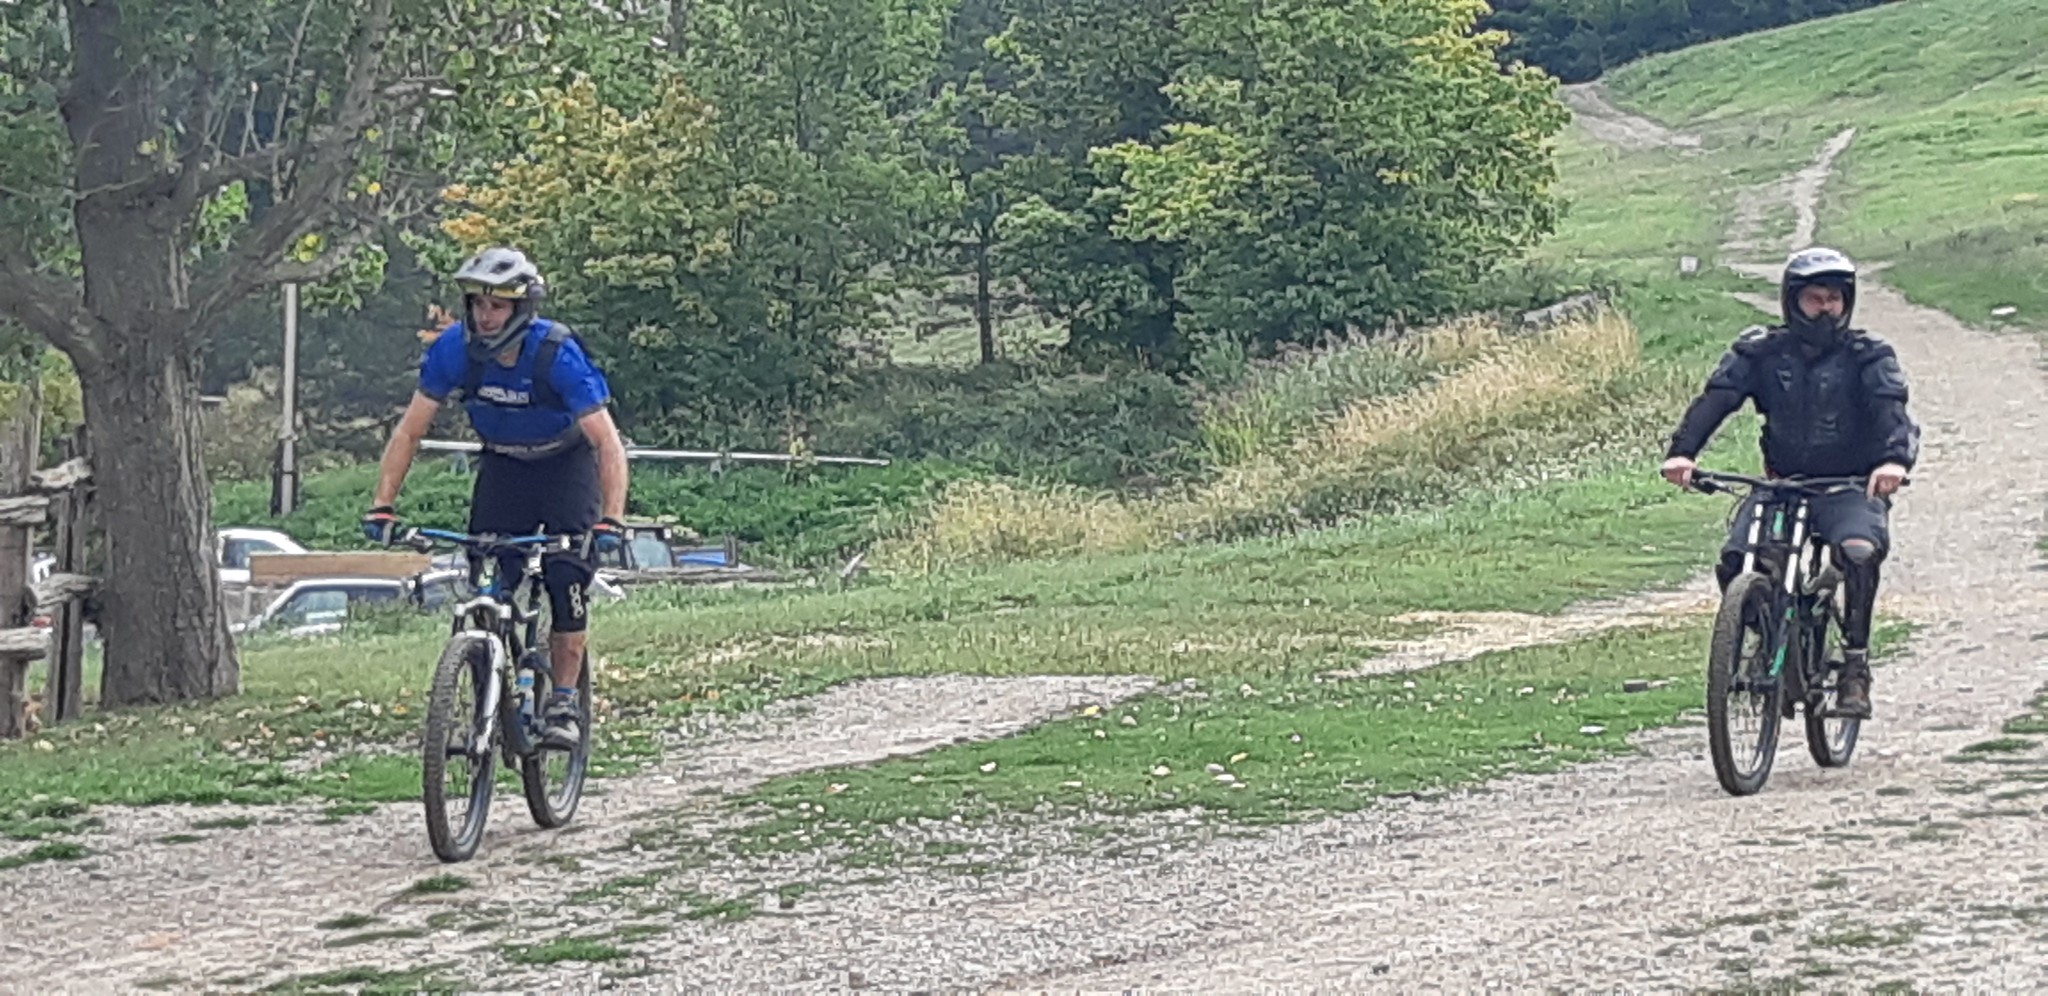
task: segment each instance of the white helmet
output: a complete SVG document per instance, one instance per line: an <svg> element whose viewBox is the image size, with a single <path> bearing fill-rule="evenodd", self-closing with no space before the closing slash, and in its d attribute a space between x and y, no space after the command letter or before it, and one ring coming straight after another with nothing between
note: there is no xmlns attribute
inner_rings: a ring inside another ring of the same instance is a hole
<svg viewBox="0 0 2048 996"><path fill-rule="evenodd" d="M534 315L539 301L545 295L545 283L536 266L519 250L507 247L490 247L470 258L455 274L455 279L464 294L463 317L465 332L470 342L482 354L498 352L520 335ZM479 338L471 301L479 293L513 301L515 305L513 317L499 333L486 340Z"/></svg>

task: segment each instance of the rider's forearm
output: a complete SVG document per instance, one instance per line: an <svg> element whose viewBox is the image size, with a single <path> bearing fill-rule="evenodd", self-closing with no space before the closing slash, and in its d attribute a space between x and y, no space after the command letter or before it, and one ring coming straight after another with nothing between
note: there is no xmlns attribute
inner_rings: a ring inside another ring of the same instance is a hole
<svg viewBox="0 0 2048 996"><path fill-rule="evenodd" d="M373 506L389 506L394 504L401 486L415 457L421 437L408 431L407 427L402 424L393 432L380 460L378 480L373 497Z"/></svg>
<svg viewBox="0 0 2048 996"><path fill-rule="evenodd" d="M598 450L600 495L603 516L621 522L625 516L628 488L628 463L622 442L615 434L607 445L600 446Z"/></svg>
<svg viewBox="0 0 2048 996"><path fill-rule="evenodd" d="M1883 458L1886 462L1895 463L1910 470L1917 461L1920 439L1920 427L1910 416L1903 401L1888 401L1877 406L1876 421L1880 436L1884 440Z"/></svg>
<svg viewBox="0 0 2048 996"><path fill-rule="evenodd" d="M1725 419L1742 405L1745 396L1738 392L1716 388L1709 388L1697 397L1687 409L1670 439L1665 456L1697 457Z"/></svg>

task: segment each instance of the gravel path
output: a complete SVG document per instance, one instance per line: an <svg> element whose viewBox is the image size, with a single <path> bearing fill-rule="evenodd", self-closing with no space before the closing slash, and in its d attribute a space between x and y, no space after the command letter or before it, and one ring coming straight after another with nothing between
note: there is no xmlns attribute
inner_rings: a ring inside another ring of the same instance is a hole
<svg viewBox="0 0 2048 996"><path fill-rule="evenodd" d="M1715 786L1700 728L1666 730L1640 739L1648 755L1545 776L1510 778L1443 804L1408 806L1271 834L1169 859L1167 870L1091 888L1087 904L1041 892L1007 928L1013 936L1085 938L1100 967L1078 971L1058 964L1016 972L1002 981L1022 989L1328 987L1390 991L1623 987L1631 991L1801 984L1863 991L1890 982L1921 990L2023 991L2048 983L2048 824L2041 805L2048 764L2039 747L1970 756L1960 750L1992 740L2048 680L2048 661L2036 642L2048 633L2048 586L2037 551L2048 450L2048 391L2036 342L1975 331L1871 281L1859 295L1859 321L1895 342L1913 380L1926 438L1914 485L1895 510L1895 555L1886 575L1886 605L1925 624L1906 658L1880 669L1856 762L1829 773L1812 766L1794 729L1763 795L1733 800ZM1814 165L1766 190L1791 199L1799 222L1789 249L1810 241L1818 191L1853 131L1829 141ZM1758 250L1742 272L1771 273L1783 250L1754 238L1729 248Z"/></svg>
<svg viewBox="0 0 2048 996"><path fill-rule="evenodd" d="M1041 891L1005 929L1028 938L1065 933L1117 964L1078 973L1057 964L1019 971L1004 981L1029 989L1360 987L1383 991L1622 987L1635 991L1752 984L1808 973L1807 983L1867 988L1902 979L1918 987L2018 991L2048 983L2048 828L2038 795L2023 795L2048 773L2038 749L1990 763L1949 761L1961 748L1991 739L2048 679L2037 635L2048 631L2048 579L2037 569L2048 391L2033 342L1978 333L1876 286L1858 295L1864 321L1899 344L1927 431L1924 459L1895 513L1898 551L1885 590L1926 615L1910 655L1879 670L1873 694L1877 712L1849 769L1820 772L1791 728L1769 787L1755 798L1730 799L1715 784L1699 727L1665 731L1640 740L1649 756L1504 781L1450 802L1361 815L1171 858L1166 869L1092 884L1085 903Z"/></svg>
<svg viewBox="0 0 2048 996"><path fill-rule="evenodd" d="M96 807L108 826L87 841L97 856L84 862L44 862L0 873L0 909L10 910L9 929L0 935L0 993L101 992L154 979L176 978L187 984L248 974L263 978L373 961L391 965L416 963L449 943L446 937L380 939L367 960L362 948L324 946L338 935L316 925L339 915L373 912L407 927L401 901L424 921L435 909L436 897L407 897L415 882L448 872L471 880L455 897L467 906L528 905L634 870L634 834L649 828L647 819L793 771L876 761L967 741L1005 736L1091 704L1108 705L1157 686L1144 677L939 678L857 681L732 722L701 744L670 753L674 761L651 773L593 784L573 825L558 833L537 830L516 793L499 790L485 840L472 862L443 866L428 849L417 804L386 805L365 816L323 822L319 806ZM542 878L563 858L590 865L597 874L570 878L567 888ZM237 818L252 823L246 828L192 826ZM202 839L173 845L160 838L184 832Z"/></svg>

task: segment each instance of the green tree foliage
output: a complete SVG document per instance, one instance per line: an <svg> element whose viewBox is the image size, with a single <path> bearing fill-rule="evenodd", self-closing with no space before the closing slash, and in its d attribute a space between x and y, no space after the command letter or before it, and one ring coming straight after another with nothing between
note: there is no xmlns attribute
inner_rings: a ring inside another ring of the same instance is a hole
<svg viewBox="0 0 2048 996"><path fill-rule="evenodd" d="M527 156L507 163L492 179L450 193L471 210L443 226L460 247L507 240L537 253L557 293L549 309L576 324L608 364L635 439L645 442L731 443L821 404L844 380L851 340L882 316L881 297L913 275L936 230L955 212L953 189L939 169L947 128L916 95L937 54L942 10L854 0L812 0L792 6L743 2L694 4L673 64L656 70L651 103L638 110L611 99L611 83L590 79L544 94L543 108L528 125Z"/></svg>
<svg viewBox="0 0 2048 996"><path fill-rule="evenodd" d="M1539 66L1569 83L1595 79L1607 70L1641 57L1728 37L1871 7L1895 0L1494 0L1492 13L1484 20L1487 28L1507 31L1513 40L1502 50L1502 57Z"/></svg>
<svg viewBox="0 0 2048 996"><path fill-rule="evenodd" d="M1073 322L1074 342L1174 366L1204 337L1228 336L1266 345L1439 315L1462 304L1469 286L1549 231L1555 216L1547 142L1566 122L1549 79L1537 71L1500 72L1493 57L1500 35L1472 33L1483 3L1434 0L1122 0L1077 10L1057 6L1022 15L993 47L1019 74L1015 87L996 97L996 112L1037 139L1038 152L1005 165L1017 202L1004 218L1009 260L1036 293Z"/></svg>
<svg viewBox="0 0 2048 996"><path fill-rule="evenodd" d="M1180 246L1185 266L1175 291L1183 311L1177 331L1194 338L1238 337L1267 346L1439 315L1464 304L1470 286L1552 229L1554 168L1544 142L1567 123L1548 79L1533 69L1504 75L1492 60L1495 39L1470 33L1482 3L1438 0L1201 0L1184 19L1186 56L1168 92L1183 120L1167 127L1162 143L1123 142L1096 153L1096 171L1118 207L1110 232L1120 240Z"/></svg>

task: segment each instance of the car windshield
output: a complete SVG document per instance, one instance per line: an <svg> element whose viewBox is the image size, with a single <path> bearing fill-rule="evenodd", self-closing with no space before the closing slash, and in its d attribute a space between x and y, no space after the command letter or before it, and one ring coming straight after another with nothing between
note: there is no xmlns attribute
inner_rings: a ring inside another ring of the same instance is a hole
<svg viewBox="0 0 2048 996"><path fill-rule="evenodd" d="M659 538L654 536L639 536L631 539L628 544L629 563L632 567L643 569L673 567L673 558L669 546Z"/></svg>
<svg viewBox="0 0 2048 996"><path fill-rule="evenodd" d="M275 618L278 623L287 626L337 624L347 621L352 605L392 602L398 598L398 590L389 586L365 586L361 587L328 587L305 589L294 594L278 611Z"/></svg>
<svg viewBox="0 0 2048 996"><path fill-rule="evenodd" d="M312 625L344 622L347 616L348 596L346 591L334 589L300 591L282 606L275 617L278 623L288 626Z"/></svg>
<svg viewBox="0 0 2048 996"><path fill-rule="evenodd" d="M222 566L239 569L250 567L250 557L256 554L272 554L285 552L283 548L267 540L247 537L234 537L224 541L221 558Z"/></svg>

